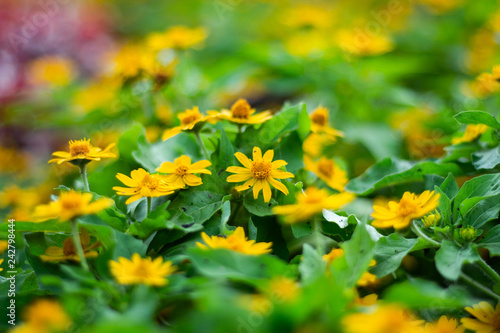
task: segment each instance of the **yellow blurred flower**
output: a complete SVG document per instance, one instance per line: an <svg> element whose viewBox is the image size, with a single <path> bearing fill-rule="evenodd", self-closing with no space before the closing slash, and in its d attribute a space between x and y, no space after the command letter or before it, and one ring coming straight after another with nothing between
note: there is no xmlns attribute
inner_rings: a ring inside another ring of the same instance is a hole
<svg viewBox="0 0 500 333"><path fill-rule="evenodd" d="M72 237L69 237L65 239L62 247L52 246L46 249L44 255L40 255L41 259L46 262L71 261L80 261L80 258L77 252L74 241ZM82 247L84 254L86 258L96 258L99 254L95 249L101 246L101 243L98 241L93 244L90 244L91 239L89 233L83 228L81 228L80 237Z"/></svg>
<svg viewBox="0 0 500 333"><path fill-rule="evenodd" d="M46 205L40 205L35 208L34 216L33 216L36 221L42 221L56 218L58 217L61 222L67 221L80 216L94 214L107 208L113 204L113 200L106 198L102 198L95 201L91 202L93 195L90 193L82 193L71 190L72 191L62 192L58 199Z"/></svg>
<svg viewBox="0 0 500 333"><path fill-rule="evenodd" d="M26 152L20 150L16 148L6 147L0 146L0 159L3 163L0 163L0 173L14 173L21 174L25 171L27 171L27 166L31 156Z"/></svg>
<svg viewBox="0 0 500 333"><path fill-rule="evenodd" d="M208 111L207 114L213 116L214 116L213 120L228 120L240 124L259 124L264 122L272 118L272 114L268 111L264 111L254 115L255 111L245 99L239 99L232 105L230 110L224 109L219 112L217 111Z"/></svg>
<svg viewBox="0 0 500 333"><path fill-rule="evenodd" d="M337 36L337 42L341 50L350 54L357 56L365 56L380 55L392 51L394 47L393 43L387 36L379 34L370 34L366 33L361 30L341 30Z"/></svg>
<svg viewBox="0 0 500 333"><path fill-rule="evenodd" d="M163 262L163 257L158 257L153 260L151 257L143 258L137 253L133 253L132 260L123 257L119 257L117 261L110 261L109 264L111 273L118 283L123 285L142 284L152 286L165 286L168 282L167 277L174 273L177 269L177 267L172 265L171 261Z"/></svg>
<svg viewBox="0 0 500 333"><path fill-rule="evenodd" d="M196 124L200 124L215 117L211 115L206 116L200 113L199 108L196 106L191 109L188 109L184 112L178 114L178 118L180 121L180 125L166 130L165 131L162 136L162 140L164 141L178 134L183 131L193 130Z"/></svg>
<svg viewBox="0 0 500 333"><path fill-rule="evenodd" d="M0 259L0 266L4 261L4 259ZM0 272L3 271L3 268L0 267Z"/></svg>
<svg viewBox="0 0 500 333"><path fill-rule="evenodd" d="M270 253L272 244L271 242L268 243L264 242L256 243L255 240L248 240L242 227L237 227L235 231L230 235L226 237L222 236L213 236L209 237L205 232L200 233L205 244L198 242L195 244L201 249L227 249L249 255L260 255Z"/></svg>
<svg viewBox="0 0 500 333"><path fill-rule="evenodd" d="M422 217L434 210L438 204L440 195L437 193L428 191L424 191L422 194L418 195L406 191L399 202L391 201L389 202L387 207L375 205L373 206L374 212L371 216L375 219L372 223L373 226L380 228L388 228L393 227L396 229L402 229L408 226L412 220Z"/></svg>
<svg viewBox="0 0 500 333"><path fill-rule="evenodd" d="M273 299L278 303L287 302L292 302L297 299L300 293L300 287L298 283L294 280L290 279L286 277L275 277L270 280L266 290L272 300Z"/></svg>
<svg viewBox="0 0 500 333"><path fill-rule="evenodd" d="M325 29L332 26L333 16L331 11L323 5L319 6L307 3L301 3L283 11L279 20L285 25L293 28L302 29L311 29L309 28Z"/></svg>
<svg viewBox="0 0 500 333"><path fill-rule="evenodd" d="M343 132L337 130L331 127L329 123L329 113L328 109L320 106L320 107L316 108L310 116L311 124L311 130L313 133L324 134L328 136L332 140L336 140L337 137L342 137L344 136Z"/></svg>
<svg viewBox="0 0 500 333"><path fill-rule="evenodd" d="M425 323L424 333L463 333L466 329L461 325L457 327L457 320L454 318L448 319L447 316L441 316L437 322L433 323Z"/></svg>
<svg viewBox="0 0 500 333"><path fill-rule="evenodd" d="M313 161L309 156L305 155L304 157L305 169L310 171L314 173L329 186L333 189L340 191L343 191L345 186L348 182L347 173L338 166L334 160L325 157L321 157L318 161Z"/></svg>
<svg viewBox="0 0 500 333"><path fill-rule="evenodd" d="M156 169L158 172L168 174L162 177L166 182L180 188L184 188L186 186L197 186L202 184L202 179L194 174L196 173L211 174L206 168L212 165L211 161L205 160L198 161L192 164L190 159L187 155L182 155L173 162L163 162L160 167Z"/></svg>
<svg viewBox="0 0 500 333"><path fill-rule="evenodd" d="M265 202L270 202L272 194L270 185L287 195L289 192L285 185L276 179L294 178L294 174L278 169L281 167L287 165L287 162L280 160L273 161L274 155L274 150L270 149L263 156L260 147L253 147L253 160L251 160L245 155L239 152L234 154L243 167L234 166L228 167L226 171L236 174L227 177L227 182L245 182L244 184L236 187L237 192L247 190L253 187L253 191L254 199L257 199L260 191L262 189Z"/></svg>
<svg viewBox="0 0 500 333"><path fill-rule="evenodd" d="M348 315L344 317L343 324L345 333L421 333L421 327L415 322L414 318L409 312L404 309L394 305L383 305L385 306L380 306L374 311L363 313L356 313Z"/></svg>
<svg viewBox="0 0 500 333"><path fill-rule="evenodd" d="M48 164L49 163L57 162L59 164L66 162L70 162L77 165L83 162L99 161L103 158L113 158L117 156L109 151L109 150L116 145L113 143L109 144L103 151L101 148L95 147L90 144L90 139L84 139L82 140L73 140L69 141L69 152L61 151L57 151L51 154L57 158L49 160Z"/></svg>
<svg viewBox="0 0 500 333"><path fill-rule="evenodd" d="M338 248L333 248L329 253L322 256L322 259L328 263L326 264L331 264L334 260L344 255L344 251L342 249Z"/></svg>
<svg viewBox="0 0 500 333"><path fill-rule="evenodd" d="M483 134L488 128L488 126L483 124L469 124L466 128L464 133L461 137L457 137L452 139L452 144L459 144L465 142L471 142L475 140Z"/></svg>
<svg viewBox="0 0 500 333"><path fill-rule="evenodd" d="M284 40L284 45L289 54L299 57L320 56L327 50L331 47L331 44L327 37L323 32L319 31L311 30L303 31L292 33Z"/></svg>
<svg viewBox="0 0 500 333"><path fill-rule="evenodd" d="M319 158L328 147L336 142L336 138L333 137L315 133L311 133L306 139L303 143L303 152L313 158Z"/></svg>
<svg viewBox="0 0 500 333"><path fill-rule="evenodd" d="M34 60L29 64L28 73L29 80L35 84L46 84L54 86L64 86L69 84L74 78L77 70L73 62L67 58L56 56L46 56Z"/></svg>
<svg viewBox="0 0 500 333"><path fill-rule="evenodd" d="M150 174L142 168L140 168L131 172L131 178L121 173L116 174L117 179L128 187L122 187L116 186L112 188L119 194L117 195L131 196L127 199L126 204L129 204L144 197L148 197L150 198L168 195L174 193L179 187L166 183L162 178L162 176L154 174Z"/></svg>
<svg viewBox="0 0 500 333"><path fill-rule="evenodd" d="M22 316L24 324L19 327L27 327L31 330L26 330L26 332L33 332L35 333L39 332L44 333L64 331L68 331L73 323L58 301L50 299L37 299L23 309Z"/></svg>
<svg viewBox="0 0 500 333"><path fill-rule="evenodd" d="M500 66L494 66L491 73L487 72L482 73L476 77L474 81L470 83L470 87L475 96L480 98L484 98L497 93L500 91Z"/></svg>
<svg viewBox="0 0 500 333"><path fill-rule="evenodd" d="M87 113L99 109L108 109L111 103L117 98L118 86L118 81L114 79L102 79L93 81L79 89L75 94L73 98L73 102L78 112L83 113Z"/></svg>
<svg viewBox="0 0 500 333"><path fill-rule="evenodd" d="M357 293L355 297L355 302L357 305L366 306L371 306L375 305L378 299L378 295L376 294L370 294L363 297L359 297L359 296Z"/></svg>
<svg viewBox="0 0 500 333"><path fill-rule="evenodd" d="M243 295L237 298L237 302L240 307L247 310L255 313L259 313L265 315L269 314L273 308L273 304L269 298L263 295L259 294L252 294L250 295Z"/></svg>
<svg viewBox="0 0 500 333"><path fill-rule="evenodd" d="M137 77L145 67L149 65L154 59L151 55L150 50L139 44L134 44L130 43L122 46L115 54L111 55L111 64L113 77L122 77L126 79Z"/></svg>
<svg viewBox="0 0 500 333"><path fill-rule="evenodd" d="M295 223L308 221L317 214L321 213L323 209L332 210L336 210L355 199L354 194L347 192L342 192L338 194L329 195L327 191L323 189L318 189L310 185L304 192L298 192L296 195L296 204L277 206L273 208L273 213L280 215L284 215L283 220L287 223Z"/></svg>
<svg viewBox="0 0 500 333"><path fill-rule="evenodd" d="M468 307L464 309L477 319L467 318L462 318L461 322L465 328L474 332L479 333L500 333L500 304L497 304L495 308L487 302L482 302L475 304L472 308Z"/></svg>
<svg viewBox="0 0 500 333"><path fill-rule="evenodd" d="M201 27L191 28L183 26L174 26L161 33L154 32L147 37L147 45L153 50L158 50L171 48L173 49L184 50L192 47L204 41L208 36L206 29Z"/></svg>
<svg viewBox="0 0 500 333"><path fill-rule="evenodd" d="M37 204L41 201L40 195L39 193L40 189L32 188L28 188L20 189L17 185L13 184L5 187L0 193L0 208L7 207L12 207L31 208Z"/></svg>
<svg viewBox="0 0 500 333"><path fill-rule="evenodd" d="M0 240L0 255L4 253L8 248L9 243L8 242L7 240Z"/></svg>

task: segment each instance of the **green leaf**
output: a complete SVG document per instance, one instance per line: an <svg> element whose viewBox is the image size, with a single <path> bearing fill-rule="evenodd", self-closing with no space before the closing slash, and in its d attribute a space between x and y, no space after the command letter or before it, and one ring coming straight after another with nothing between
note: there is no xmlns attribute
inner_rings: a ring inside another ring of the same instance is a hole
<svg viewBox="0 0 500 333"><path fill-rule="evenodd" d="M346 130L346 134L345 137L350 141L357 141L367 148L374 158L378 160L379 159L398 156L401 149L401 137L390 127L386 124L371 124L361 125L357 122L356 125Z"/></svg>
<svg viewBox="0 0 500 333"><path fill-rule="evenodd" d="M306 286L312 283L321 277L325 275L326 269L326 263L318 253L313 247L306 243L303 246L303 251L302 258L299 264L299 271L301 275L301 280L305 287Z"/></svg>
<svg viewBox="0 0 500 333"><path fill-rule="evenodd" d="M483 239L480 240L477 244L478 247L488 249L490 253L490 255L495 256L500 256L500 225L496 225L496 226L490 229L486 234Z"/></svg>
<svg viewBox="0 0 500 333"><path fill-rule="evenodd" d="M298 105L284 107L283 110L278 113L269 120L264 123L260 129L257 134L257 138L259 142L263 145L269 145L277 142L280 137L284 134L292 131L297 129L299 124L299 116L304 108L303 104L296 104Z"/></svg>
<svg viewBox="0 0 500 333"><path fill-rule="evenodd" d="M154 232L158 230L164 229L168 229L169 226L168 219L170 217L170 213L166 210L171 201L167 201L167 202L159 206L154 210L141 222L137 222L131 225L128 231L131 234L137 236L142 239L146 239L148 237Z"/></svg>
<svg viewBox="0 0 500 333"><path fill-rule="evenodd" d="M296 131L292 132L281 140L279 146L278 156L275 157L275 159L281 159L287 162L286 170L291 173L296 174L300 169L304 167L303 156L303 150L299 148L302 146L302 141ZM290 147L297 147L297 149L290 149Z"/></svg>
<svg viewBox="0 0 500 333"><path fill-rule="evenodd" d="M453 199L455 197L459 190L458 186L452 174L450 173L449 173L445 180L442 182L440 186L439 186L442 191L449 199Z"/></svg>
<svg viewBox="0 0 500 333"><path fill-rule="evenodd" d="M302 108L299 115L297 132L301 141L305 140L309 134L311 130L311 121L308 113L306 104L302 104Z"/></svg>
<svg viewBox="0 0 500 333"><path fill-rule="evenodd" d="M122 134L119 140L117 145L120 155L120 159L128 160L129 161L133 161L132 152L137 150L139 148L138 143L141 138L144 140L145 136L145 129L143 125L138 123L134 123L131 127Z"/></svg>
<svg viewBox="0 0 500 333"><path fill-rule="evenodd" d="M375 259L377 263L376 266L371 269L371 272L379 277L385 276L393 272L398 269L404 257L410 252L417 242L417 239L407 239L398 233L394 233L388 236L380 238L375 247Z"/></svg>
<svg viewBox="0 0 500 333"><path fill-rule="evenodd" d="M458 279L461 271L462 265L466 263L473 263L480 259L480 258L475 245L468 245L467 247L463 248L451 241L443 240L441 244L441 248L436 252L435 259L436 267L440 274L447 279L454 281Z"/></svg>
<svg viewBox="0 0 500 333"><path fill-rule="evenodd" d="M220 137L217 148L213 156L216 156L216 159L214 161L214 167L217 171L224 170L228 167L236 165L235 160L234 154L235 152L233 146L227 136L224 130L222 128Z"/></svg>
<svg viewBox="0 0 500 333"><path fill-rule="evenodd" d="M416 163L395 158L387 158L377 162L372 166L362 175L351 180L346 186L346 190L362 195L366 195L378 189L389 186L411 182L424 181L424 175L433 174L441 176L447 176L450 172L457 175L461 173L461 169L455 164L451 163L443 164L427 161Z"/></svg>
<svg viewBox="0 0 500 333"><path fill-rule="evenodd" d="M476 170L488 170L493 169L500 164L500 156L499 147L497 147L490 149L476 152L472 154L472 163Z"/></svg>
<svg viewBox="0 0 500 333"><path fill-rule="evenodd" d="M309 223L295 223L291 225L291 229L294 237L298 239L304 237L311 235L313 231Z"/></svg>
<svg viewBox="0 0 500 333"><path fill-rule="evenodd" d="M466 200L470 198L483 198L483 199L500 194L500 174L489 174L473 178L468 181L461 187L454 200L453 211L453 216L456 222L474 206L480 199L475 199L467 202ZM473 215L475 216L481 215L477 212Z"/></svg>
<svg viewBox="0 0 500 333"><path fill-rule="evenodd" d="M221 213L220 230L220 234L223 235L228 235L232 233L236 228L237 227L232 226L228 226L228 222L231 215L231 203L230 201L226 201L223 205L221 209L222 215Z"/></svg>
<svg viewBox="0 0 500 333"><path fill-rule="evenodd" d="M271 198L270 202L264 202L262 191L257 199L253 199L253 195L250 190L243 198L243 203L244 207L248 210L248 212L254 215L263 217L264 216L269 216L274 215L272 208L278 205L278 202L272 198Z"/></svg>
<svg viewBox="0 0 500 333"><path fill-rule="evenodd" d="M15 222L15 228L16 232L64 232L68 233L72 231L69 222L60 222L57 220L50 220L43 222ZM7 232L9 228L8 223L0 224L0 232Z"/></svg>
<svg viewBox="0 0 500 333"><path fill-rule="evenodd" d="M252 222L255 227L257 231L255 240L258 242L272 242L272 253L276 255L280 258L287 261L289 257L289 253L285 239L283 237L281 230L281 225L277 223L276 219L273 217L262 217L254 216L252 218Z"/></svg>
<svg viewBox="0 0 500 333"><path fill-rule="evenodd" d="M496 129L500 129L500 124L490 113L483 111L464 111L455 115L454 117L459 123L466 124L483 124Z"/></svg>
<svg viewBox="0 0 500 333"><path fill-rule="evenodd" d="M472 226L477 229L481 227L488 222L495 219L499 218L500 206L500 194L483 199L481 198L475 198L464 200L460 206L462 215L465 212L463 216L463 225ZM480 201L476 202L472 199L481 199ZM469 205L470 202L473 205Z"/></svg>

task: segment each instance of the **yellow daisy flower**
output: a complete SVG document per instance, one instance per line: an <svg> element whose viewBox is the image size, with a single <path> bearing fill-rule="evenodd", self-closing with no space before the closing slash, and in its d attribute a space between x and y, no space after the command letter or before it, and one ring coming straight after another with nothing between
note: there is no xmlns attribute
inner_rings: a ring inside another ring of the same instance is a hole
<svg viewBox="0 0 500 333"><path fill-rule="evenodd" d="M188 131L192 130L197 124L201 124L206 121L213 118L213 115L204 116L204 115L200 113L199 108L196 106L191 109L187 109L185 112L179 113L177 117L180 121L180 125L169 129L165 130L162 136L162 140L164 141L178 134L183 131Z"/></svg>
<svg viewBox="0 0 500 333"><path fill-rule="evenodd" d="M316 108L310 116L311 124L311 130L313 133L324 134L328 135L331 139L335 140L338 137L342 137L344 136L343 132L337 130L329 126L329 112L327 108L321 106Z"/></svg>
<svg viewBox="0 0 500 333"><path fill-rule="evenodd" d="M162 178L162 176L154 174L149 174L145 169L140 168L131 172L131 178L119 172L116 176L118 180L119 180L128 187L122 187L116 186L112 188L118 193L118 195L130 196L125 203L129 204L144 197L157 197L172 194L179 187L166 183Z"/></svg>
<svg viewBox="0 0 500 333"><path fill-rule="evenodd" d="M69 141L69 152L61 151L55 151L52 155L56 157L48 162L49 163L57 162L59 164L66 162L70 162L77 165L83 162L98 161L102 158L113 158L117 156L113 153L109 152L110 149L116 145L114 143L110 144L103 150L101 148L95 147L90 144L90 139L84 139L82 140L73 140Z"/></svg>
<svg viewBox="0 0 500 333"><path fill-rule="evenodd" d="M406 191L399 203L391 200L386 207L375 205L373 206L374 212L371 216L375 219L372 223L373 226L380 228L388 228L393 227L396 229L402 229L408 226L413 219L421 218L431 212L437 207L440 195L429 191L424 191L422 194L418 195Z"/></svg>
<svg viewBox="0 0 500 333"><path fill-rule="evenodd" d="M314 173L329 186L333 189L340 191L343 191L345 186L348 182L347 173L338 166L334 160L325 157L321 157L318 161L313 161L308 155L304 156L305 169L310 171Z"/></svg>
<svg viewBox="0 0 500 333"><path fill-rule="evenodd" d="M315 214L322 213L323 209L336 210L355 199L354 193L344 192L337 194L329 195L326 190L310 186L303 192L298 192L296 195L296 204L279 206L273 208L273 213L280 215L284 215L284 221L291 224L310 220Z"/></svg>
<svg viewBox="0 0 500 333"><path fill-rule="evenodd" d="M71 327L72 323L70 318L64 310L60 303L58 301L49 299L38 299L23 309L22 317L24 324L36 330L31 332L42 332L65 331Z"/></svg>
<svg viewBox="0 0 500 333"><path fill-rule="evenodd" d="M224 109L219 112L217 111L208 111L207 113L215 117L214 119L218 119L227 120L240 124L259 124L264 122L272 118L272 113L269 111L264 111L254 115L255 111L245 99L238 99L232 106L230 110Z"/></svg>
<svg viewBox="0 0 500 333"><path fill-rule="evenodd" d="M55 262L68 260L80 262L80 258L77 252L74 241L72 237L67 237L64 242L62 248L56 246L52 246L46 249L44 255L40 255L41 259L46 262ZM80 238L83 251L86 258L96 258L99 253L94 250L102 245L99 241L93 244L90 244L91 239L89 233L83 228L81 228Z"/></svg>
<svg viewBox="0 0 500 333"><path fill-rule="evenodd" d="M400 307L393 305L383 305L385 306L380 306L374 311L363 313L356 313L348 315L343 319L344 332L349 333L421 333L421 328L415 321L411 313Z"/></svg>
<svg viewBox="0 0 500 333"><path fill-rule="evenodd" d="M210 161L206 160L202 160L191 164L191 158L185 155L182 155L173 162L163 162L160 167L155 170L169 175L162 176L166 182L179 188L183 188L186 186L197 186L202 184L202 179L194 174L196 173L211 174L211 172L205 168L212 165Z"/></svg>
<svg viewBox="0 0 500 333"><path fill-rule="evenodd" d="M147 45L153 50L157 50L157 51L168 48L182 50L190 48L204 41L207 37L207 33L205 29L200 27L192 28L181 26L174 26L161 33L152 33L147 38Z"/></svg>
<svg viewBox="0 0 500 333"><path fill-rule="evenodd" d="M275 179L282 179L291 178L295 177L292 173L281 170L279 168L288 164L283 160L277 160L273 162L274 150L270 149L263 156L260 147L254 147L253 152L253 161L243 154L239 152L235 153L235 156L244 167L232 166L227 168L227 172L235 173L235 175L230 175L227 179L228 182L245 182L244 184L236 187L237 192L249 189L253 187L253 192L254 198L256 200L262 188L265 202L270 202L272 194L270 184L287 196L289 192L285 185Z"/></svg>
<svg viewBox="0 0 500 333"><path fill-rule="evenodd" d="M465 331L465 327L461 325L457 327L457 320L454 318L448 319L447 316L441 316L439 320L434 323L425 323L424 333L462 333Z"/></svg>
<svg viewBox="0 0 500 333"><path fill-rule="evenodd" d="M497 304L495 308L487 302L481 302L471 307L473 308L467 307L464 309L477 319L467 318L462 318L461 322L465 328L474 332L479 333L500 333L500 304Z"/></svg>
<svg viewBox="0 0 500 333"><path fill-rule="evenodd" d="M206 249L210 248L215 249L227 249L249 255L258 255L270 253L272 244L271 242L267 243L265 242L255 243L255 240L248 240L242 227L237 227L233 234L226 237L220 236L213 236L209 237L205 232L200 233L205 244L198 242L195 244L201 249Z"/></svg>
<svg viewBox="0 0 500 333"><path fill-rule="evenodd" d="M465 142L471 142L478 138L482 134L488 129L488 126L483 124L468 124L464 133L461 137L459 137L453 138L452 143L453 145Z"/></svg>
<svg viewBox="0 0 500 333"><path fill-rule="evenodd" d="M55 218L58 217L60 222L68 221L80 216L94 214L107 208L113 204L113 200L106 198L102 198L95 201L91 202L93 195L90 193L82 193L71 190L72 191L62 192L58 199L48 204L35 207L34 217L37 222Z"/></svg>
<svg viewBox="0 0 500 333"><path fill-rule="evenodd" d="M117 261L110 261L109 264L111 273L119 284L125 285L142 284L152 286L163 286L169 283L167 277L177 271L177 267L172 265L171 261L163 262L163 257L158 257L153 260L151 257L143 258L137 253L133 253L132 260L123 257L119 257Z"/></svg>
<svg viewBox="0 0 500 333"><path fill-rule="evenodd" d="M336 142L336 138L328 135L328 136L316 133L310 133L310 134L303 143L302 147L305 154L313 158L319 158L323 153L330 146Z"/></svg>
<svg viewBox="0 0 500 333"><path fill-rule="evenodd" d="M337 43L341 50L355 56L371 56L383 54L392 51L394 48L394 44L390 38L382 34L365 34L367 33L360 34L355 30L341 30L337 35Z"/></svg>

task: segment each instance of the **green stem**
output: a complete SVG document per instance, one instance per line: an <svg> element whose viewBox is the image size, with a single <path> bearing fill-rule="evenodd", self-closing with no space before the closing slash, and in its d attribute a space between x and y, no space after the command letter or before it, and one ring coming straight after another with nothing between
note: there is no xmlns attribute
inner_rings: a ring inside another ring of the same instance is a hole
<svg viewBox="0 0 500 333"><path fill-rule="evenodd" d="M437 247L440 247L441 245L440 243L432 239L423 232L417 225L415 221L413 221L411 225L411 230L419 237L423 239L429 243Z"/></svg>
<svg viewBox="0 0 500 333"><path fill-rule="evenodd" d="M202 139L199 133L200 132L195 132L194 134L198 144L201 148L206 159L209 160L210 160L209 155L204 144Z"/></svg>
<svg viewBox="0 0 500 333"><path fill-rule="evenodd" d="M80 173L83 181L84 187L84 188L86 191L90 191L89 184L87 176L87 163L85 163L79 166L80 170Z"/></svg>
<svg viewBox="0 0 500 333"><path fill-rule="evenodd" d="M80 236L78 228L78 222L75 220L71 220L71 224L73 237L74 244L78 255L80 259L81 265L84 270L89 271L89 267L85 257L80 238Z"/></svg>
<svg viewBox="0 0 500 333"><path fill-rule="evenodd" d="M480 284L464 273L462 271L460 274L460 278L469 285L479 290L485 294L497 300L498 301L500 301L500 295L499 295L495 293L490 289Z"/></svg>
<svg viewBox="0 0 500 333"><path fill-rule="evenodd" d="M316 249L318 253L320 256L324 255L324 247L323 243L321 230L320 221L318 218L314 218L313 223L313 230L314 238Z"/></svg>
<svg viewBox="0 0 500 333"><path fill-rule="evenodd" d="M147 197L147 215L149 215L151 211L152 207L152 197Z"/></svg>
<svg viewBox="0 0 500 333"><path fill-rule="evenodd" d="M481 258L478 259L477 263L490 278L496 283L500 283L500 275L490 266Z"/></svg>

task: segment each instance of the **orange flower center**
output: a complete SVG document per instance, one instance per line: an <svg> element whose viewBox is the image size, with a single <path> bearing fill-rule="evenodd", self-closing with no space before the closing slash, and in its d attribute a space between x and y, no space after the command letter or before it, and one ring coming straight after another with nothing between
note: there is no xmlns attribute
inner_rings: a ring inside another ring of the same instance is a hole
<svg viewBox="0 0 500 333"><path fill-rule="evenodd" d="M64 241L63 246L63 252L65 256L67 256L76 255L77 254L75 245L74 244L73 239L69 238L68 238Z"/></svg>
<svg viewBox="0 0 500 333"><path fill-rule="evenodd" d="M250 116L251 112L251 108L249 104L246 100L240 99L231 107L231 113L232 117L242 119L248 119Z"/></svg>
<svg viewBox="0 0 500 333"><path fill-rule="evenodd" d="M198 112L191 110L187 110L186 112L178 116L180 120L182 125L188 125L196 122L202 118L201 114Z"/></svg>
<svg viewBox="0 0 500 333"><path fill-rule="evenodd" d="M142 187L146 187L153 191L154 190L156 190L159 186L159 180L156 178L148 174L147 176L146 174L141 182Z"/></svg>
<svg viewBox="0 0 500 333"><path fill-rule="evenodd" d="M177 168L175 172L176 174L180 176L184 176L187 172L188 171L188 167L184 165L182 165L178 167Z"/></svg>
<svg viewBox="0 0 500 333"><path fill-rule="evenodd" d="M334 175L334 168L333 161L325 159L321 159L318 163L318 169L320 173L330 178Z"/></svg>
<svg viewBox="0 0 500 333"><path fill-rule="evenodd" d="M82 207L82 202L76 197L68 196L70 197L61 195L62 196L58 199L61 205L64 210L74 211L80 209L81 205Z"/></svg>
<svg viewBox="0 0 500 333"><path fill-rule="evenodd" d="M413 213L417 210L417 206L415 202L413 200L405 199L407 198L402 198L400 202L399 201L398 214L402 216L407 216Z"/></svg>
<svg viewBox="0 0 500 333"><path fill-rule="evenodd" d="M259 162L253 162L252 164L251 171L252 177L258 179L267 179L269 176L271 172L272 168L272 166L270 162L261 161Z"/></svg>
<svg viewBox="0 0 500 333"><path fill-rule="evenodd" d="M316 112L311 115L311 121L316 124L321 126L325 126L327 122L327 118L325 114L317 112Z"/></svg>
<svg viewBox="0 0 500 333"><path fill-rule="evenodd" d="M77 156L82 154L85 155L89 153L91 149L90 140L80 140L76 141L70 141L69 146L70 150L70 154L73 156Z"/></svg>

